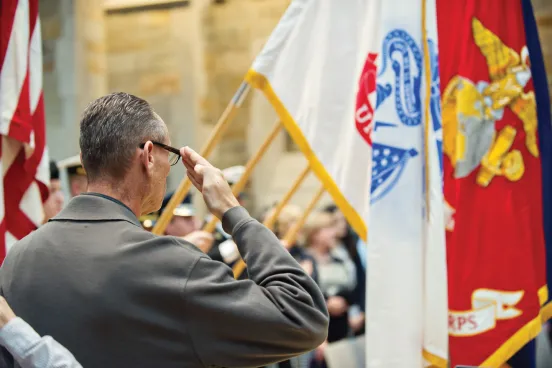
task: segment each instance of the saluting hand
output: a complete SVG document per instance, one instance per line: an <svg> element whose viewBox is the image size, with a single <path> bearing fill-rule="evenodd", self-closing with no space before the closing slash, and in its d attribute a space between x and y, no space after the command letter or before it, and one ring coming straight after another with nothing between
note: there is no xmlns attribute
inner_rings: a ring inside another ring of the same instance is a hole
<svg viewBox="0 0 552 368"><path fill-rule="evenodd" d="M185 147L180 150L183 162L187 170L187 175L193 184L202 194L207 207L212 214L221 220L224 213L231 208L239 206L239 203L220 170L211 165L207 160L189 147Z"/></svg>

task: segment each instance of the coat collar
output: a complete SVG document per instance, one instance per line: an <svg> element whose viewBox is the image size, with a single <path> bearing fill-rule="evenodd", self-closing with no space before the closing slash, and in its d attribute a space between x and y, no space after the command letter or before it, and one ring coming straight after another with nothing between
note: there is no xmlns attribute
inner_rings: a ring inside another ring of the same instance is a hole
<svg viewBox="0 0 552 368"><path fill-rule="evenodd" d="M72 198L64 209L56 216L48 221L127 221L137 226L141 227L141 223L132 211L122 203L110 197L103 195L91 193L85 193Z"/></svg>

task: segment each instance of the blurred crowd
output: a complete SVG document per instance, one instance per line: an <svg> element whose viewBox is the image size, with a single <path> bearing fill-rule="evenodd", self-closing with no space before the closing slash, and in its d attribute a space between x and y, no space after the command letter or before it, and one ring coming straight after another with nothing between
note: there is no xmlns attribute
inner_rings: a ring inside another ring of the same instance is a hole
<svg viewBox="0 0 552 368"><path fill-rule="evenodd" d="M271 367L272 368L326 367L324 352L328 344L364 334L365 316L366 245L352 229L339 209L334 204L319 208L309 214L292 245L284 240L286 234L303 217L304 209L296 205L286 204L274 220L273 230L283 245L318 285L324 294L330 316L328 339L317 350ZM192 195L188 194L180 204L174 209L172 218L166 227L165 234L184 238L214 259L233 267L241 258L236 246L218 221L214 233L202 231L202 227L211 220L211 215L201 219L193 204ZM71 163L60 166L52 161L50 165L51 174L50 195L44 206L45 217L44 222L53 217L61 210L67 200L62 189L60 170L66 170L68 183L69 196L73 197L86 191L87 182L84 170L80 163L75 160ZM166 195L159 211L140 217L143 228L151 231L174 193L170 192ZM244 172L244 166L233 166L222 171L230 186L236 183ZM274 215L277 203L262 211L257 219L261 222ZM245 205L244 194L239 194L238 199L241 205ZM241 274L240 279L247 278L247 270Z"/></svg>

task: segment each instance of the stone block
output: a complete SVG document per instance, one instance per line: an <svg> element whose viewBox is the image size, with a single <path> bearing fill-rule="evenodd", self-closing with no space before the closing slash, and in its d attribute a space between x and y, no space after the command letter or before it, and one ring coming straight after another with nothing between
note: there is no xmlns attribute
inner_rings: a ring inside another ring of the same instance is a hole
<svg viewBox="0 0 552 368"><path fill-rule="evenodd" d="M108 86L109 92L119 91L123 91L131 93L138 93L139 89L139 80L137 77L136 73L129 72L131 73L115 73L109 74L108 82Z"/></svg>
<svg viewBox="0 0 552 368"><path fill-rule="evenodd" d="M178 74L172 71L168 71L163 73L142 74L139 78L139 93L141 96L160 95L169 95L178 94L180 91L180 78Z"/></svg>
<svg viewBox="0 0 552 368"><path fill-rule="evenodd" d="M137 62L136 54L131 52L125 52L117 53L113 52L107 54L107 66L108 74L109 78L121 73L135 73L138 69L136 64Z"/></svg>
<svg viewBox="0 0 552 368"><path fill-rule="evenodd" d="M138 13L124 14L111 14L106 17L107 33L108 34L107 41L108 52L123 52L138 51L148 49L153 45L163 45L170 41L170 27L167 27L170 20L170 10L162 10L158 11L147 11Z"/></svg>
<svg viewBox="0 0 552 368"><path fill-rule="evenodd" d="M141 73L164 73L168 71L176 71L179 67L177 59L176 59L174 50L168 45L160 45L156 47L153 45L148 45L148 47L142 51L133 53L136 60L135 61L136 70Z"/></svg>

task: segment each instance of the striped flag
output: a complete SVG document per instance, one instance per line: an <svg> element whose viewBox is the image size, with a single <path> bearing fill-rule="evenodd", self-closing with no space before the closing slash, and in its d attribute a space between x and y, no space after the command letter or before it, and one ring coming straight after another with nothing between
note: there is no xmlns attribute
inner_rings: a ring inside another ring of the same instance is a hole
<svg viewBox="0 0 552 368"><path fill-rule="evenodd" d="M38 12L38 0L1 0L0 18L0 133L2 138L0 144L0 165L3 178L0 182L0 262L12 245L38 227L43 219L42 203L48 196L47 184L49 180L48 161L45 145L45 125L42 86L42 67L41 36Z"/></svg>
<svg viewBox="0 0 552 368"><path fill-rule="evenodd" d="M294 0L271 35L246 76L246 80L254 87L260 89L271 103L291 136L310 162L311 167L360 237L366 239L366 226L363 218L368 211L371 149L370 138L375 102L375 66L370 51L376 49L375 37L378 27L378 8L380 1L368 0L344 1Z"/></svg>

